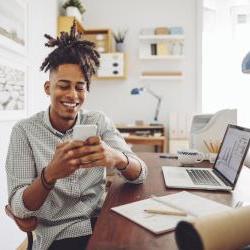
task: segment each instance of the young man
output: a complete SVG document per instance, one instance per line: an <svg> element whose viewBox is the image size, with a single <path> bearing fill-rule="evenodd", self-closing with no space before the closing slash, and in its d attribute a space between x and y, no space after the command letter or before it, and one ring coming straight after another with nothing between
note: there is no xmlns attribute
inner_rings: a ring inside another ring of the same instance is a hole
<svg viewBox="0 0 250 250"><path fill-rule="evenodd" d="M55 39L45 34L49 41L46 45L50 47L57 46L49 55L42 64L41 69L50 72L49 79L44 85L45 93L51 98L51 104L47 111L38 113L30 118L18 122L13 128L6 162L9 196L9 203L15 215L22 218L36 216L39 221L36 231L36 239L33 245L33 249L84 249L92 232L91 220L98 212L105 187L105 168L116 168L125 181L137 184L144 182L146 175L146 164L132 152L111 122L103 113L80 110L90 86L90 79L99 64L99 55L94 48L94 44L88 41L80 40L74 23L70 33L62 33L60 38ZM96 124L98 128L97 136L91 137L84 141L72 141L72 132L76 124Z"/></svg>

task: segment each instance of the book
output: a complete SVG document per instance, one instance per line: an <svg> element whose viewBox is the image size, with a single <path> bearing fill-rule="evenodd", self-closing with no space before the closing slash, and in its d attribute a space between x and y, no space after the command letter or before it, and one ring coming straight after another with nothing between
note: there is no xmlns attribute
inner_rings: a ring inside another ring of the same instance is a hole
<svg viewBox="0 0 250 250"><path fill-rule="evenodd" d="M165 42L158 42L157 45L156 52L157 50L157 55L164 56L162 55L167 55L171 54L169 52L168 44Z"/></svg>
<svg viewBox="0 0 250 250"><path fill-rule="evenodd" d="M151 50L151 55L157 55L157 44L150 44Z"/></svg>
<svg viewBox="0 0 250 250"><path fill-rule="evenodd" d="M232 209L231 207L227 206L211 200L198 196L186 191L182 191L177 193L160 197L157 197L158 201L155 200L155 198L150 198L143 200L119 206L111 208L111 210L121 215L143 227L156 234L160 234L174 230L178 223L182 220L189 220L193 218L207 215ZM153 213L149 213L145 210L153 209L151 208L156 208L160 210L164 209L171 210L178 210L187 213L187 216L171 215Z"/></svg>

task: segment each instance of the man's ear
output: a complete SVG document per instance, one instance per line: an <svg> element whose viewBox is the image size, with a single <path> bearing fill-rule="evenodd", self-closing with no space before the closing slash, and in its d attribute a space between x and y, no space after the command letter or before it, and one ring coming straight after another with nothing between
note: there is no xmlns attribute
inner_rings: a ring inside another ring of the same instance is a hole
<svg viewBox="0 0 250 250"><path fill-rule="evenodd" d="M44 84L44 90L47 95L50 95L50 81L46 81Z"/></svg>

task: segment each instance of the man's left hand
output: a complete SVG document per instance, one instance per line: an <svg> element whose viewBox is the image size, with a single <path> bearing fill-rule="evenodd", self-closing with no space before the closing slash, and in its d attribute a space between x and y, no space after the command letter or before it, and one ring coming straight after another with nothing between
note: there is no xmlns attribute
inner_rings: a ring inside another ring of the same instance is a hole
<svg viewBox="0 0 250 250"><path fill-rule="evenodd" d="M101 139L99 136L94 136L89 138L85 141L85 145L81 148L82 157L80 157L81 163L81 168L85 168L98 167L102 166L103 167L115 167L123 158L123 154L118 151L117 151L110 147L103 141Z"/></svg>

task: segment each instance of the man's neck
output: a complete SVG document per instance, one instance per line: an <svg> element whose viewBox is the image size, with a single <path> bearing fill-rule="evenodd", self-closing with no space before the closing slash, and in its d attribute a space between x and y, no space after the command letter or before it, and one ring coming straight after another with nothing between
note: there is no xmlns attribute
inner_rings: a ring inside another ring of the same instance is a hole
<svg viewBox="0 0 250 250"><path fill-rule="evenodd" d="M76 120L69 120L60 118L56 118L55 120L55 118L51 116L50 112L49 111L49 116L50 122L53 128L62 133L64 133L68 130L72 128L75 124L77 119L77 115L75 119Z"/></svg>

